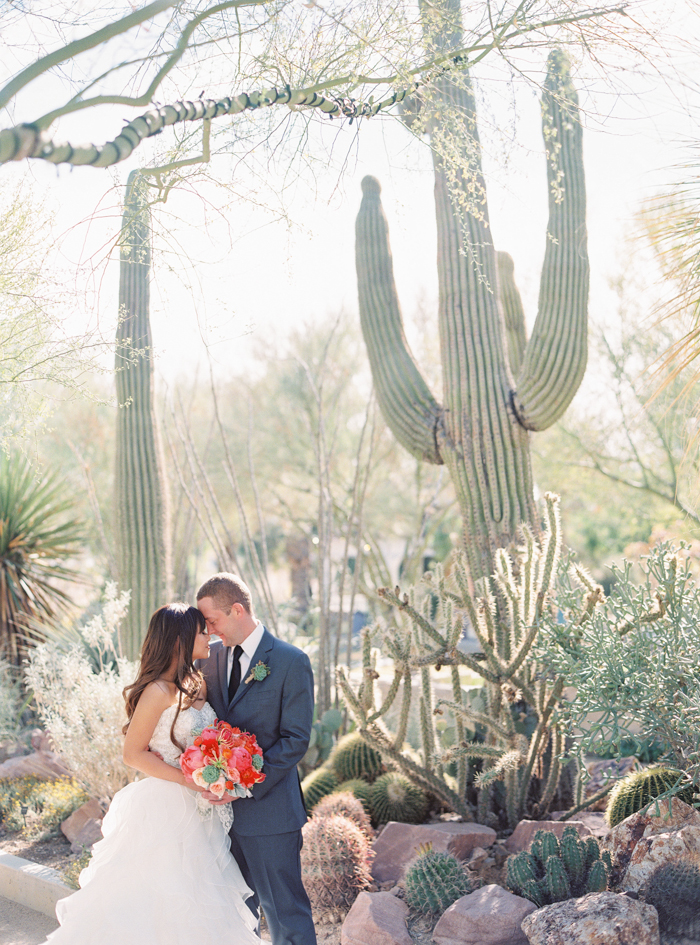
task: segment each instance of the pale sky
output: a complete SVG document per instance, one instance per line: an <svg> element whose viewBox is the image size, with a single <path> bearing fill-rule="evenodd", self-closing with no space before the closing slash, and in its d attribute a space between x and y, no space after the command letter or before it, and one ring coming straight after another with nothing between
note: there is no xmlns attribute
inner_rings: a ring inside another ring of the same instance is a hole
<svg viewBox="0 0 700 945"><path fill-rule="evenodd" d="M354 260L354 222L360 200L360 180L368 172L381 179L385 212L389 220L397 284L405 315L411 317L418 297L433 303L437 293L435 220L432 196L433 180L428 151L392 119L372 119L359 127L328 123L322 132L326 144L333 138L334 169L319 172L314 188L299 186L285 195L291 226L249 202L233 201L225 219L214 210L224 198L214 186L204 186L200 195L210 207L205 216L198 195L173 192L166 207L156 209L162 228L169 231L172 251L156 259L152 322L161 373L168 378L200 358L205 340L221 369L243 374L257 340L272 349L292 327L342 309L357 312ZM603 324L615 316L606 282L624 266L625 241L641 201L673 177L672 167L688 158L683 146L694 133L693 94L640 75L626 74L621 81L629 91L618 97L599 84L586 90L574 76L586 111L584 141L588 197L589 249L592 267L591 317ZM103 265L105 252L119 230L117 182L124 184L128 171L144 162L140 154L113 171L47 166L38 161L0 169L7 182L29 175L33 188L55 210L57 231L64 234L61 244L62 265L69 271L78 264L77 287L90 287L89 315L111 333L116 313L117 261ZM517 142L507 150L509 168L486 162L490 216L497 247L511 253L529 319L534 318L546 225L546 181L537 98L525 87L518 94ZM105 117L72 119L61 130L70 139L99 141L112 136L124 116L119 110ZM231 167L218 159L211 167L212 176L226 177ZM699 71L697 61L677 64L692 80ZM255 180L236 180L244 191L255 192ZM498 123L505 114L496 100L490 105ZM503 143L486 141L487 150L503 150ZM184 281L167 268L185 269ZM342 174L337 168L347 158Z"/></svg>

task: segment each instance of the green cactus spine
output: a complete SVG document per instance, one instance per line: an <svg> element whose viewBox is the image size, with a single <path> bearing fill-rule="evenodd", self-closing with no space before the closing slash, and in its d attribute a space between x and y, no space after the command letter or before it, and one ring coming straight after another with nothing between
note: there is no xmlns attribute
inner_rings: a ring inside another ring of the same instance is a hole
<svg viewBox="0 0 700 945"><path fill-rule="evenodd" d="M367 836L348 817L336 815L318 817L314 815L303 828L303 845L301 853L302 879L314 910L320 913L341 911L352 905L359 892L371 883L370 865L372 854Z"/></svg>
<svg viewBox="0 0 700 945"><path fill-rule="evenodd" d="M419 855L406 869L404 880L406 901L410 907L421 914L434 916L442 914L453 902L472 891L472 887L463 867L455 857L447 853L440 853L427 850Z"/></svg>
<svg viewBox="0 0 700 945"><path fill-rule="evenodd" d="M657 766L630 774L618 782L611 792L606 811L606 820L610 827L614 827L628 817L642 809L653 800L672 788L684 778L681 771L661 766ZM693 785L682 788L675 796L687 804L692 804L694 793Z"/></svg>
<svg viewBox="0 0 700 945"><path fill-rule="evenodd" d="M424 791L419 787L415 785L405 776L396 772L390 772L379 777L373 785L370 797L370 808L373 819L376 824L384 824L390 821L397 821L407 823L421 823L425 817L428 809L428 800Z"/></svg>
<svg viewBox="0 0 700 945"><path fill-rule="evenodd" d="M359 827L368 838L373 838L374 834L369 817L362 804L351 792L337 790L332 793L324 796L314 806L313 813L314 817L338 815L345 816Z"/></svg>
<svg viewBox="0 0 700 945"><path fill-rule="evenodd" d="M321 798L332 793L338 786L339 782L335 772L328 768L320 768L310 774L302 781L301 786L305 804L307 811L311 812Z"/></svg>
<svg viewBox="0 0 700 945"><path fill-rule="evenodd" d="M650 876L644 891L644 898L655 907L659 915L659 923L662 931L681 933L690 930L691 925L696 926L700 920L700 870L695 863L681 861L677 863L666 863L658 867Z"/></svg>
<svg viewBox="0 0 700 945"><path fill-rule="evenodd" d="M560 842L551 831L538 830L533 839L529 852L522 852L509 857L506 866L506 884L514 893L530 900L539 907L573 897L578 897L590 892L603 891L607 888L610 872L610 859L604 854L601 859L598 841L592 836L582 841L574 827L569 826L564 829Z"/></svg>
<svg viewBox="0 0 700 945"><path fill-rule="evenodd" d="M529 432L549 428L566 410L583 378L587 355L588 264L581 126L576 95L564 53L552 51L541 105L549 187L549 218L538 313L530 340L525 344L524 315L508 257L499 265L490 230L476 116L476 102L467 72L438 80L433 102L424 98L425 130L431 135L438 238L439 313L444 402L438 403L427 386L407 346L394 279L387 223L381 207L379 182L369 176L362 181L363 198L357 221L356 260L361 321L378 399L387 424L401 444L419 459L448 466L462 512L466 553L474 579L492 574L497 550L514 542L519 524L537 525L530 461ZM459 0L439 0L423 7L433 23L423 22L427 44L447 48L461 43Z"/></svg>
<svg viewBox="0 0 700 945"><path fill-rule="evenodd" d="M149 314L149 288L151 257L150 216L146 196L146 182L140 171L132 171L127 182L120 250L119 318L116 336L116 389L118 404L116 447L115 493L117 552L120 585L131 592L131 604L122 630L125 655L136 660L152 613L170 597L170 545L167 495L154 400L153 354Z"/></svg>
<svg viewBox="0 0 700 945"><path fill-rule="evenodd" d="M368 781L360 778L356 778L341 783L333 793L349 792L361 802L366 812L370 814L370 802L371 786Z"/></svg>
<svg viewBox="0 0 700 945"><path fill-rule="evenodd" d="M382 758L381 754L373 748L364 740L359 732L352 732L339 740L330 759L331 764L341 782L360 778L372 782L384 769Z"/></svg>

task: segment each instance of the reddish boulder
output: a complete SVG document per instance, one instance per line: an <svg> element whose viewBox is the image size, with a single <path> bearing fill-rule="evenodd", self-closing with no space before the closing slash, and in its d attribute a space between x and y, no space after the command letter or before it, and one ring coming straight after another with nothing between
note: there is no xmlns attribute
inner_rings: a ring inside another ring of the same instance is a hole
<svg viewBox="0 0 700 945"><path fill-rule="evenodd" d="M492 828L472 823L452 822L423 825L415 825L393 822L389 822L372 845L375 857L372 867L372 876L377 884L383 884L391 881L396 882L402 877L406 866L415 856L419 845L430 843L436 852L450 852L462 860L466 860L477 847L487 848L493 844L496 838L496 833Z"/></svg>
<svg viewBox="0 0 700 945"><path fill-rule="evenodd" d="M527 938L521 929L521 922L537 908L532 902L517 896L496 885L488 885L457 900L440 918L434 930L433 939L436 945L527 945Z"/></svg>
<svg viewBox="0 0 700 945"><path fill-rule="evenodd" d="M530 945L660 945L657 910L644 902L610 892L599 892L576 899L572 899L546 906L528 915L523 921L522 926Z"/></svg>
<svg viewBox="0 0 700 945"><path fill-rule="evenodd" d="M67 839L72 843L76 838L87 821L91 819L101 821L104 816L104 813L99 803L96 799L92 798L85 803L71 814L68 818L61 823L61 830Z"/></svg>
<svg viewBox="0 0 700 945"><path fill-rule="evenodd" d="M102 818L98 819L90 819L85 822L71 844L71 850L73 853L80 854L86 849L91 850L93 845L102 839Z"/></svg>
<svg viewBox="0 0 700 945"><path fill-rule="evenodd" d="M646 811L633 814L612 829L610 836L609 845L614 863L620 875L624 874L632 858L635 848L640 840L666 833L676 832L686 827L700 827L700 812L677 798L672 798L653 803Z"/></svg>
<svg viewBox="0 0 700 945"><path fill-rule="evenodd" d="M369 893L361 891L345 919L341 931L341 945L414 945L405 925L409 909L404 902L388 892Z"/></svg>

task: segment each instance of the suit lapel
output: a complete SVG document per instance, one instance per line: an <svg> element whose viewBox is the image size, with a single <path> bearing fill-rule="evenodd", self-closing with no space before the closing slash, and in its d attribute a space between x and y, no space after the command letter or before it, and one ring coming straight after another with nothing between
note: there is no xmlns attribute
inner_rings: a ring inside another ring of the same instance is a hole
<svg viewBox="0 0 700 945"><path fill-rule="evenodd" d="M242 676L239 687L232 701L229 706L229 710L236 705L245 695L250 689L253 683L244 683L252 670L259 661L267 662L267 655L273 648L275 639L265 627L263 635L251 660L250 665L245 677Z"/></svg>

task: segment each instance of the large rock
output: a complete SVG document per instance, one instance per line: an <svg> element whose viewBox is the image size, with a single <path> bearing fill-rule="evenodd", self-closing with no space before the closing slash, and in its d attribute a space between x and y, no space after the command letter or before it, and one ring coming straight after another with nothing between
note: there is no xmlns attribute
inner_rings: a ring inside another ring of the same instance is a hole
<svg viewBox="0 0 700 945"><path fill-rule="evenodd" d="M581 812L576 815L576 822L581 823L589 829L592 835L600 839L606 839L610 834L610 829L606 822L604 813L597 811L590 811L586 810ZM550 819L559 822L566 812L564 811L550 812Z"/></svg>
<svg viewBox="0 0 700 945"><path fill-rule="evenodd" d="M0 779L16 779L30 776L42 780L51 780L71 774L62 762L60 757L57 753L47 750L40 750L24 756L9 758L0 765Z"/></svg>
<svg viewBox="0 0 700 945"><path fill-rule="evenodd" d="M640 839L634 848L626 870L620 882L621 888L637 892L641 891L656 868L665 863L671 862L688 861L695 863L700 862L700 827L691 825L675 830Z"/></svg>
<svg viewBox="0 0 700 945"><path fill-rule="evenodd" d="M90 819L85 822L71 844L71 850L73 853L80 854L85 850L91 850L94 844L102 839L102 818L98 819Z"/></svg>
<svg viewBox="0 0 700 945"><path fill-rule="evenodd" d="M521 928L522 920L536 909L534 903L515 895L496 885L488 885L457 900L440 918L434 930L433 939L436 945L527 945L527 939Z"/></svg>
<svg viewBox="0 0 700 945"><path fill-rule="evenodd" d="M640 840L666 833L676 832L688 826L700 827L700 812L676 798L672 798L653 803L646 811L634 813L611 830L609 845L614 864L620 876L624 875L631 860L634 851Z"/></svg>
<svg viewBox="0 0 700 945"><path fill-rule="evenodd" d="M341 931L341 945L412 945L412 940L407 931L406 922L408 908L404 902L388 892L380 892L376 893L360 892L343 923Z"/></svg>
<svg viewBox="0 0 700 945"><path fill-rule="evenodd" d="M528 849L537 830L552 831L559 839L567 826L572 826L577 829L579 836L583 837L591 835L591 830L580 820L570 820L565 822L549 820L545 821L522 820L516 827L513 833L506 841L505 848L510 853L517 853Z"/></svg>
<svg viewBox="0 0 700 945"><path fill-rule="evenodd" d="M92 819L100 821L105 816L99 803L96 799L92 798L85 803L71 814L68 818L61 823L61 830L67 839L72 843L76 838L87 821Z"/></svg>
<svg viewBox="0 0 700 945"><path fill-rule="evenodd" d="M419 845L430 843L436 852L450 852L462 860L467 860L476 847L486 848L493 844L496 838L496 832L490 827L472 823L450 822L425 825L414 825L395 822L389 822L375 841L372 848L375 854L372 872L374 880L379 884L398 881L403 875L405 867L415 856Z"/></svg>
<svg viewBox="0 0 700 945"><path fill-rule="evenodd" d="M523 919L522 926L530 945L660 945L657 910L644 902L610 892L599 892L553 904L537 910Z"/></svg>

